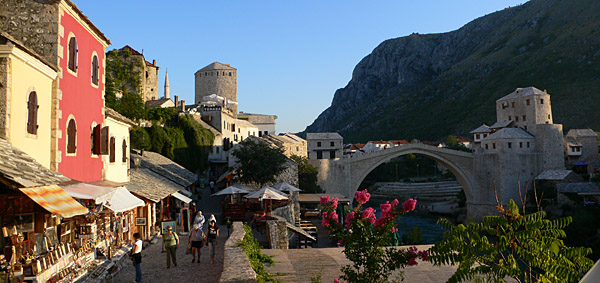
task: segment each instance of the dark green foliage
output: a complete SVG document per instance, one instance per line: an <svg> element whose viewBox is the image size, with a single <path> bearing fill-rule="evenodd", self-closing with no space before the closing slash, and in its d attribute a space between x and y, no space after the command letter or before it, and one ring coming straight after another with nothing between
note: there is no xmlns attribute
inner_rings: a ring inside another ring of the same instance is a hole
<svg viewBox="0 0 600 283"><path fill-rule="evenodd" d="M577 282L594 263L586 257L592 252L590 248L574 247L569 247L563 243L562 239L566 237L564 230L571 222L571 217L562 218L554 220L547 220L545 211L541 211L525 215L520 215L519 208L513 200L509 200L508 209L497 206L500 216L486 216L481 223L470 223L466 225L454 225L446 219L441 218L437 223L447 230L444 235L444 239L430 249L430 259L435 265L450 264L458 264L458 268L453 276L449 278L448 282L461 282L465 281L482 282L503 282L503 278L513 278L521 282Z"/></svg>
<svg viewBox="0 0 600 283"><path fill-rule="evenodd" d="M145 117L145 107L144 103L142 99L138 94L128 92L123 94L123 97L119 100L117 100L114 106L114 110L127 117L136 121Z"/></svg>
<svg viewBox="0 0 600 283"><path fill-rule="evenodd" d="M298 168L299 188L305 193L322 193L323 191L321 187L317 185L317 179L318 169L310 164L307 157L303 157L292 155L291 158L293 160L298 164Z"/></svg>
<svg viewBox="0 0 600 283"><path fill-rule="evenodd" d="M238 244L244 250L247 255L253 269L257 273L257 282L276 282L272 275L265 270L264 263L274 264L273 259L269 256L265 255L260 252L260 246L257 240L254 238L251 227L245 224L243 226L246 233L243 238Z"/></svg>
<svg viewBox="0 0 600 283"><path fill-rule="evenodd" d="M173 148L174 150L174 142L169 136L165 128L155 124L152 127L148 128L149 134L151 137L151 150L155 152L159 153L169 158L170 159L174 158Z"/></svg>
<svg viewBox="0 0 600 283"><path fill-rule="evenodd" d="M186 140L190 146L201 146L212 145L214 141L214 136L210 130L204 128L198 123L189 115L184 115L179 117L177 126L183 130L184 134Z"/></svg>
<svg viewBox="0 0 600 283"><path fill-rule="evenodd" d="M131 147L135 149L146 150L150 150L152 146L151 144L151 140L150 136L147 131L143 128L136 126L134 126L130 132L131 146Z"/></svg>
<svg viewBox="0 0 600 283"><path fill-rule="evenodd" d="M594 260L598 260L600 257L600 234L599 236L598 231L600 220L600 208L596 207L583 207L577 206L565 210L564 214L573 218L573 223L565 229L567 236L565 240L565 244L570 245L581 245L587 247L589 247L594 251L590 257Z"/></svg>
<svg viewBox="0 0 600 283"><path fill-rule="evenodd" d="M106 106L114 109L118 112L127 117L134 120L145 118L145 106L142 98L141 87L141 72L143 65L141 58L132 57L128 50L120 51L115 49L111 51L107 52L106 63L107 64L106 71L105 102ZM122 98L117 100L116 96L117 91L122 93Z"/></svg>
<svg viewBox="0 0 600 283"><path fill-rule="evenodd" d="M460 144L457 137L453 135L449 135L451 136L447 136L444 140L444 144L445 143L447 148L457 150L468 152L470 152L472 151L461 143Z"/></svg>
<svg viewBox="0 0 600 283"><path fill-rule="evenodd" d="M232 152L233 156L239 160L238 177L243 183L256 183L261 187L265 184L271 182L275 182L276 178L285 168L286 157L283 153L283 149L279 148L274 148L263 142L253 139L245 139L244 141L240 142L238 147Z"/></svg>
<svg viewBox="0 0 600 283"><path fill-rule="evenodd" d="M179 112L179 110L175 108L170 108L154 107L156 108L151 108L147 109L146 114L146 119L152 121L158 121L162 123L166 123L171 122L176 118Z"/></svg>

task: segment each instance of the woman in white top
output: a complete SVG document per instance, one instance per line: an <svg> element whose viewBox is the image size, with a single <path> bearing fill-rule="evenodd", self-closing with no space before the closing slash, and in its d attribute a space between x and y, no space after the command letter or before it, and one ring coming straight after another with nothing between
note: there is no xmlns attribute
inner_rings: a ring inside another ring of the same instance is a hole
<svg viewBox="0 0 600 283"><path fill-rule="evenodd" d="M142 258L141 254L143 242L142 243L141 237L139 233L135 233L133 234L134 240L134 242L132 250L132 256L133 264L136 270L136 275L135 282L141 282L142 280L141 263Z"/></svg>

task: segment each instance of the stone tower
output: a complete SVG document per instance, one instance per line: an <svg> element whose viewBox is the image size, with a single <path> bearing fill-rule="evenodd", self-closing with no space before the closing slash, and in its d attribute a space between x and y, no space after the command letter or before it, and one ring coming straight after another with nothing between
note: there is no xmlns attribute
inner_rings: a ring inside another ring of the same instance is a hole
<svg viewBox="0 0 600 283"><path fill-rule="evenodd" d="M170 98L170 90L168 74L168 70L167 69L165 77L164 92L164 97L166 98Z"/></svg>
<svg viewBox="0 0 600 283"><path fill-rule="evenodd" d="M227 104L237 118L237 70L229 65L231 64L223 64L218 62L214 62L199 70L195 74L195 104L199 104L204 96L207 96L213 94L223 97L235 103Z"/></svg>

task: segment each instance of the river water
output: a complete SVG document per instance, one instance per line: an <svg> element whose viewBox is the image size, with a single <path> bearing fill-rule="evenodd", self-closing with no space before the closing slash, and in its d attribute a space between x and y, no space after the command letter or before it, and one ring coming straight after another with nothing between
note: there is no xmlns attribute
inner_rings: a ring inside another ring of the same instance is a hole
<svg viewBox="0 0 600 283"><path fill-rule="evenodd" d="M402 215L400 221L397 226L400 235L407 234L416 227L417 227L422 231L423 243L419 244L434 244L438 242L442 239L444 230L440 226L436 224L437 220L442 216L431 214L425 211L420 211L416 210ZM378 206L386 201L372 198L369 202L365 204L365 207L371 207L376 209L376 216L380 218L381 210ZM403 204L401 200L400 205Z"/></svg>

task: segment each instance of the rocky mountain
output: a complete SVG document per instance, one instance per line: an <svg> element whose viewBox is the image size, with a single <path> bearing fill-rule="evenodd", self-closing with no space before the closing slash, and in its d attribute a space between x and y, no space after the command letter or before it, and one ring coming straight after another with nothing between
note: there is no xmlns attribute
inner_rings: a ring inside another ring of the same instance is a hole
<svg viewBox="0 0 600 283"><path fill-rule="evenodd" d="M349 143L378 139L438 139L448 135L468 135L469 131L484 123L495 123L495 100L511 92L518 87L534 86L548 91L552 96L554 123L563 123L566 129L588 127L600 132L600 0L532 0L522 5L502 10L476 19L455 31L438 34L416 34L384 41L357 65L347 86L336 91L332 103L304 132L340 132Z"/></svg>

